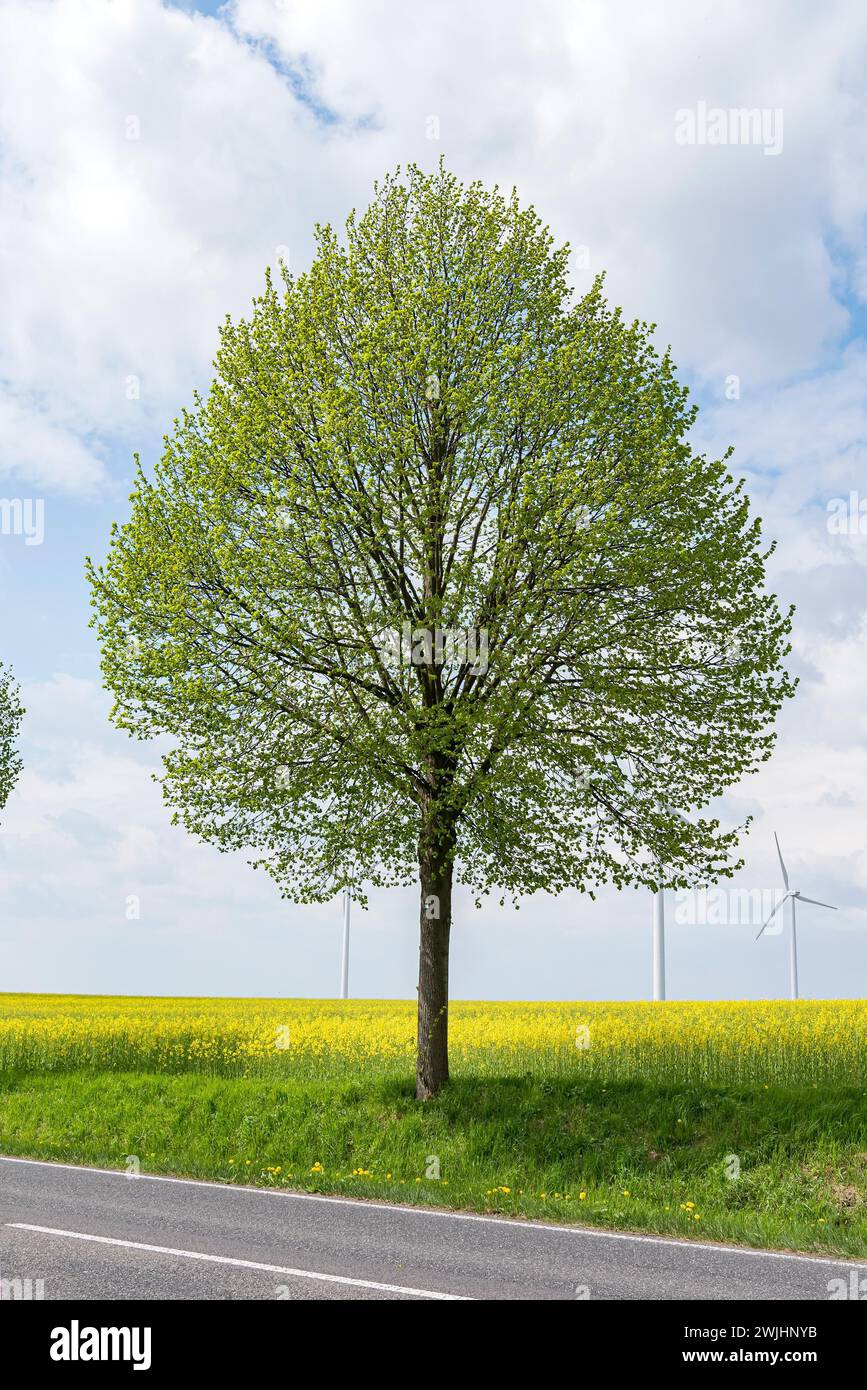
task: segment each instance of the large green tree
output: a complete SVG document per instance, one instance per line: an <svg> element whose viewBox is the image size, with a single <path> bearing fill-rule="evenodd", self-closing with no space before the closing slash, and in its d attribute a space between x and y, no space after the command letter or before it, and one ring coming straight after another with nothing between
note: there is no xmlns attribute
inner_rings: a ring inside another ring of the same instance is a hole
<svg viewBox="0 0 867 1390"><path fill-rule="evenodd" d="M4 808L21 770L21 760L17 750L17 739L21 720L24 712L20 703L19 689L9 668L0 663L0 811Z"/></svg>
<svg viewBox="0 0 867 1390"><path fill-rule="evenodd" d="M427 1099L448 1079L448 966L453 882L513 894L656 883L663 862L668 883L682 887L730 873L737 835L701 809L770 755L773 717L791 686L783 668L790 619L765 590L763 542L743 491L722 462L694 454L686 437L695 416L668 356L654 351L651 325L628 323L605 303L600 282L577 301L568 287L568 247L557 247L533 210L476 183L464 186L441 165L431 176L413 167L381 183L367 212L349 218L342 241L330 226L317 228L317 253L307 274L269 276L248 320L224 324L211 389L177 420L152 479L138 465L130 519L114 531L105 565L88 567L115 722L141 738L170 735L162 788L177 821L222 849L248 848L294 901L324 901L343 887L420 882L417 1095Z"/></svg>

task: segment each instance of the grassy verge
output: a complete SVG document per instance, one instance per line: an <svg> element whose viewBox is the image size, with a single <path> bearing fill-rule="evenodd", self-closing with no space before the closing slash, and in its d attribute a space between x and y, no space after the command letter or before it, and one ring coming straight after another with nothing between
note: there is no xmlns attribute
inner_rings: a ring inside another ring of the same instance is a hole
<svg viewBox="0 0 867 1390"><path fill-rule="evenodd" d="M41 1072L13 1068L0 1072L0 1153L123 1168L128 1154L138 1156L142 1171L439 1206L777 1248L867 1257L867 1099L863 1086L697 1085L619 1080L461 1075L434 1103L416 1103L409 1076L299 1079L129 1073Z"/></svg>

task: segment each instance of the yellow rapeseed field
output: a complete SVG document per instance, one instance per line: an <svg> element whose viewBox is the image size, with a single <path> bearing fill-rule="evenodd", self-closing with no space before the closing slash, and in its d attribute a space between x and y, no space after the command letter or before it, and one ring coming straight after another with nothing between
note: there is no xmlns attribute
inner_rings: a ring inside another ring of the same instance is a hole
<svg viewBox="0 0 867 1390"><path fill-rule="evenodd" d="M453 1072L477 1074L573 1074L723 1082L863 1082L867 1077L867 1000L814 1001L625 1003L621 1002L454 1002L450 1010L450 1038ZM22 995L0 995L0 1067L61 1071L79 1069L124 1072L201 1072L219 1075L293 1074L301 1077L409 1072L415 1052L415 1002Z"/></svg>

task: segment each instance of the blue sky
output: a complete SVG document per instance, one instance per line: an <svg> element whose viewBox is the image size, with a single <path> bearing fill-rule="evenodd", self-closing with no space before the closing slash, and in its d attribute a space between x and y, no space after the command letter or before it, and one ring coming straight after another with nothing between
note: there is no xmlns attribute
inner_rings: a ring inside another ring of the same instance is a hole
<svg viewBox="0 0 867 1390"><path fill-rule="evenodd" d="M754 814L739 886L764 893L778 886L773 829L804 892L840 904L839 914L803 913L800 937L802 992L819 996L864 995L867 976L867 535L829 532L828 501L866 493L867 295L864 68L867 18L858 4L738 4L476 3L411 8L380 0L242 0L222 7L141 0L8 1L0 13L0 238L5 296L0 336L0 498L44 502L43 544L0 533L0 658L13 664L26 690L25 771L0 824L0 989L330 995L338 983L339 904L300 908L280 901L270 881L170 826L151 776L160 766L155 749L134 745L109 726L83 575L83 556L103 554L111 521L125 518L133 451L152 464L163 432L196 386L206 386L221 317L243 312L280 254L299 270L309 260L311 226L365 204L376 176L410 158L517 188L576 249L575 285L606 269L608 294L630 314L654 320L702 408L696 443L718 453L730 443L776 551L772 585L798 607L793 662L803 686L783 717L774 761L725 800L730 821ZM604 893L594 905L570 895L477 912L461 897L453 937L453 993L459 997L644 997L649 987L650 904L645 895ZM689 904L669 903L669 994L701 998L774 996L786 988L785 941L780 935L755 944L752 922L687 923ZM379 891L353 925L353 993L411 997L416 977L415 894ZM678 144L676 114L703 104L726 114L725 143ZM739 109L781 114L780 149L736 138Z"/></svg>

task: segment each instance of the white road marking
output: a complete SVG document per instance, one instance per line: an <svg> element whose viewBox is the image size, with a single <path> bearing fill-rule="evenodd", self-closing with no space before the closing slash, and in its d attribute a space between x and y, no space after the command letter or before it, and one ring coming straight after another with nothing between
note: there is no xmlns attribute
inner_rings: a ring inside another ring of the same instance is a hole
<svg viewBox="0 0 867 1390"><path fill-rule="evenodd" d="M414 1296L427 1299L454 1301L473 1301L466 1296L318 1272L168 1247L24 1223L8 1222L6 1227L22 1230L159 1254L265 1272L309 1280Z"/></svg>
<svg viewBox="0 0 867 1390"><path fill-rule="evenodd" d="M489 1216L428 1206L421 1206L279 1189L141 1173L132 1178L123 1170L94 1167L0 1155L0 1162L13 1163L121 1178L125 1181L149 1181L212 1189L227 1193L237 1193L346 1206L356 1209L389 1212L399 1211L434 1218L490 1224L503 1228L527 1229L594 1239L616 1240L667 1246L682 1250L699 1250L767 1259L806 1261L838 1267L865 1264L863 1259L846 1255L831 1257L792 1252L762 1250L743 1246L611 1231L595 1227L583 1227L536 1220Z"/></svg>

